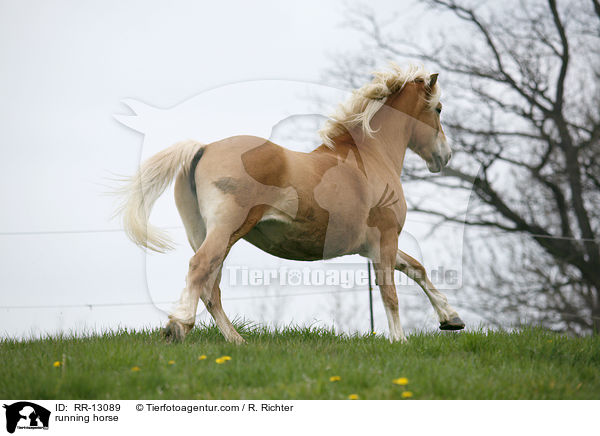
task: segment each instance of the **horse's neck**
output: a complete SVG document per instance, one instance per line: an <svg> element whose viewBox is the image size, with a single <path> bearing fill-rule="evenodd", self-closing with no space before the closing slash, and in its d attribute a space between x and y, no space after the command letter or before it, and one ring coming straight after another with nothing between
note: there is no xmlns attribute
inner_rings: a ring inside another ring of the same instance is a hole
<svg viewBox="0 0 600 436"><path fill-rule="evenodd" d="M392 136L386 135L384 131L379 131L372 137L364 137L362 132L345 133L333 139L333 147L329 147L323 144L313 151L317 153L333 154L345 161L348 157L350 152L359 155L361 160L365 161L369 161L376 167L384 165L399 176L401 175L405 155L409 137L408 133Z"/></svg>
<svg viewBox="0 0 600 436"><path fill-rule="evenodd" d="M380 141L373 137L373 141L369 141L365 144L365 148L376 150L383 164L384 164L400 177L402 172L406 151L408 144L408 138L397 138L395 142L391 140L386 142Z"/></svg>

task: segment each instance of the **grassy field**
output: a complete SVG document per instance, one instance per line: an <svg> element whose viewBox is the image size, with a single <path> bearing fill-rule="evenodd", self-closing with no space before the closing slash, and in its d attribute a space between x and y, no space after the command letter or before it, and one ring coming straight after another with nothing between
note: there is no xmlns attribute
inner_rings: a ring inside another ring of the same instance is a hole
<svg viewBox="0 0 600 436"><path fill-rule="evenodd" d="M249 327L241 329L249 344L241 346L228 345L214 327L195 328L183 344L166 344L158 332L121 332L83 338L53 338L20 342L5 340L0 343L2 370L0 377L0 397L8 399L346 399L351 395L366 399L600 399L600 337L571 338L536 329L529 329L511 333L499 332L424 333L410 336L408 345L391 344L382 336L339 336L329 331L314 329L285 329L275 332ZM406 378L406 385L392 383L399 378ZM230 360L222 359L216 362L221 356L230 356ZM330 377L339 377L338 381L330 381Z"/></svg>

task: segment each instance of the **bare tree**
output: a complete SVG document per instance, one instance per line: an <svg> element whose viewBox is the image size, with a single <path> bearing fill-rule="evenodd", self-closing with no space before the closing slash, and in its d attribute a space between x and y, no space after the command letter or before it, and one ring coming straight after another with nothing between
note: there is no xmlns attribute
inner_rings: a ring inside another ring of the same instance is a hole
<svg viewBox="0 0 600 436"><path fill-rule="evenodd" d="M579 333L600 332L600 166L597 161L600 157L600 4L598 0L557 3L557 0L489 3L448 0L428 0L421 2L436 14L447 14L448 24L438 29L441 34L436 41L422 44L406 38L408 32L399 29L398 20L379 16L366 7L350 10L348 25L364 35L364 46L356 53L341 55L327 76L354 87L375 64L390 60L416 59L438 69L445 94L443 121L453 142L455 158L440 177L432 177L415 168L409 168L407 178L460 191L472 191L472 197L465 225L488 229L512 238L502 252L511 258L500 274L496 262L477 284L483 289L494 289L485 298L495 298L488 310L511 311L520 318ZM447 221L464 221L447 211L413 205L411 209L433 215Z"/></svg>

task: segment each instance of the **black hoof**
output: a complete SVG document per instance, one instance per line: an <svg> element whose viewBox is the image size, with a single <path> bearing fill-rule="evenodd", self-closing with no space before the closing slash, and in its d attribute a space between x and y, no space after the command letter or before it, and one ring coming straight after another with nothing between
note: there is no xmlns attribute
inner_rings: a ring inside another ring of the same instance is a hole
<svg viewBox="0 0 600 436"><path fill-rule="evenodd" d="M440 330L460 330L464 329L465 325L465 324L459 317L455 317L451 319L452 320L441 322L440 325Z"/></svg>
<svg viewBox="0 0 600 436"><path fill-rule="evenodd" d="M164 339L168 342L183 342L185 336L185 332L183 326L176 322L170 321L163 330L163 335Z"/></svg>

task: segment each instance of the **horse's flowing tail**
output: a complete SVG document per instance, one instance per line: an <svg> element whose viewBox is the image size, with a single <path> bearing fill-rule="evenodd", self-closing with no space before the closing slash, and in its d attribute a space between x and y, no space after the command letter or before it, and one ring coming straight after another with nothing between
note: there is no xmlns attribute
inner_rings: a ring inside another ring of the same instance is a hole
<svg viewBox="0 0 600 436"><path fill-rule="evenodd" d="M195 141L182 141L156 154L143 162L137 173L130 178L125 179L126 184L115 192L123 200L115 215L121 215L126 234L136 245L160 252L164 252L173 248L173 244L166 232L149 224L148 219L153 206L156 201L171 183L180 168L188 168L194 156L203 145Z"/></svg>

